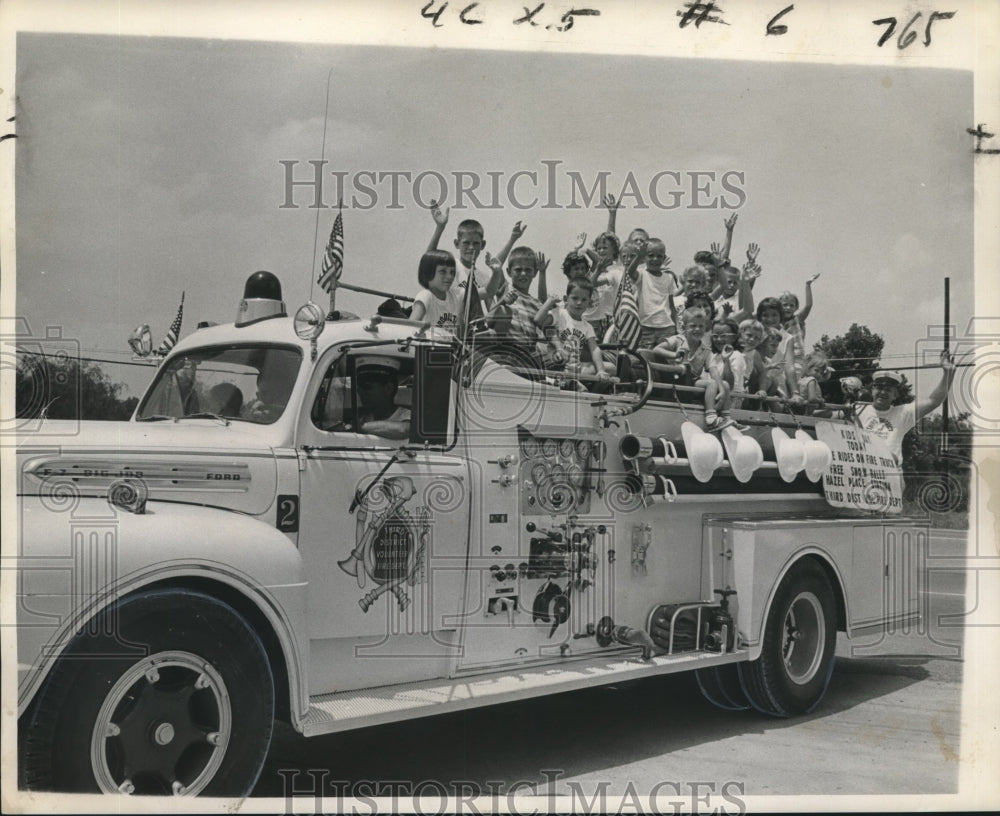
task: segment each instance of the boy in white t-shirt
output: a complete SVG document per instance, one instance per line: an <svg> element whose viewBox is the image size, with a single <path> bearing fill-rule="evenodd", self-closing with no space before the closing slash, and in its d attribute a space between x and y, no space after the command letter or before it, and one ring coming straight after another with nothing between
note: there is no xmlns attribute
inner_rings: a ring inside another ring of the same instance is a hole
<svg viewBox="0 0 1000 816"><path fill-rule="evenodd" d="M646 244L645 270L638 275L638 309L641 328L639 349L652 349L668 337L676 334L675 322L671 312L671 298L678 290L678 285L673 273L667 268L670 260L666 255L664 242L657 238L650 238Z"/></svg>
<svg viewBox="0 0 1000 816"><path fill-rule="evenodd" d="M504 294L506 287L502 272L497 265L489 263L490 259L488 253L485 257L489 273L476 267L477 261L486 245L484 228L479 221L472 219L465 219L458 224L454 244L458 257L454 286L464 288L466 281L471 277L475 280L484 308L490 308L496 300ZM435 201L431 201L430 211L436 226L428 247L428 252L438 250L438 243L448 222L450 209L442 210ZM526 227L519 221L513 226L509 240L495 257L502 267L515 243L524 234Z"/></svg>
<svg viewBox="0 0 1000 816"><path fill-rule="evenodd" d="M566 372L597 376L602 381L610 378L610 372L606 369L593 327L582 318L590 302L594 287L590 280L581 277L570 280L567 286L565 306L559 306L557 298L553 296L547 299L535 316L535 323L550 335L549 341L553 348L555 358L564 362ZM584 361L589 357L589 362Z"/></svg>

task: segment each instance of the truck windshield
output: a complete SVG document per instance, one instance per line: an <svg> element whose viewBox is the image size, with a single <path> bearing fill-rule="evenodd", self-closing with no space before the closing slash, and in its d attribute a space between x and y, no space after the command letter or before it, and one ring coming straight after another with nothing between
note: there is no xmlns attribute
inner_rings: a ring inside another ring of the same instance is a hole
<svg viewBox="0 0 1000 816"><path fill-rule="evenodd" d="M283 414L294 386L301 362L301 350L290 347L260 346L217 346L191 350L173 358L162 367L136 415L138 421L192 417L215 417L270 425Z"/></svg>

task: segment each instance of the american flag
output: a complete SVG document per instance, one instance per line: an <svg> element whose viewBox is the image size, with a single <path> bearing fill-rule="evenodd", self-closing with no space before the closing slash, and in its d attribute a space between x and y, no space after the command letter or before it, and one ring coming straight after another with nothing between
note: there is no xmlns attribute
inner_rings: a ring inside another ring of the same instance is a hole
<svg viewBox="0 0 1000 816"><path fill-rule="evenodd" d="M171 350L178 340L183 318L183 313L184 293L182 292L181 301L176 315L164 339L154 353L158 355L165 355Z"/></svg>
<svg viewBox="0 0 1000 816"><path fill-rule="evenodd" d="M461 307L462 312L459 319L458 335L466 340L470 334L474 334L485 328L482 322L484 312L481 300L474 276L470 274L469 278L458 287L464 289Z"/></svg>
<svg viewBox="0 0 1000 816"><path fill-rule="evenodd" d="M638 348L641 331L641 325L639 320L637 298L635 285L627 271L625 271L619 286L614 307L614 320L617 330L618 342L628 350L633 352Z"/></svg>
<svg viewBox="0 0 1000 816"><path fill-rule="evenodd" d="M342 213L338 211L324 255L321 273L318 281L321 288L330 294L339 278L343 270L344 239Z"/></svg>

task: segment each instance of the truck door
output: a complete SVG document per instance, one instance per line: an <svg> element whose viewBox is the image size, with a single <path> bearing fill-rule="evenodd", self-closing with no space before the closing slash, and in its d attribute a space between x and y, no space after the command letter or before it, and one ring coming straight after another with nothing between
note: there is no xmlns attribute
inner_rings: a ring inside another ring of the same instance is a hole
<svg viewBox="0 0 1000 816"><path fill-rule="evenodd" d="M468 491L466 467L461 457L360 431L354 359L334 348L320 361L307 395L298 435L301 476L300 547L310 580L307 612L312 654L310 688L318 693L446 675L456 647L456 614L460 609L468 523ZM412 356L382 351L365 354L383 354L399 372L395 403L405 413L420 379Z"/></svg>

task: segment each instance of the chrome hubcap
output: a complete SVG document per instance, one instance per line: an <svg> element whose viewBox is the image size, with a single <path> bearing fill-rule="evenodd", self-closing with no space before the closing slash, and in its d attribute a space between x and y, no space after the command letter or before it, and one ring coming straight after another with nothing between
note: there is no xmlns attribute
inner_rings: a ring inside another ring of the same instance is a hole
<svg viewBox="0 0 1000 816"><path fill-rule="evenodd" d="M783 626L782 657L787 675L792 682L801 685L808 683L815 677L820 667L825 641L825 620L819 599L811 592L801 592L793 600L787 610Z"/></svg>
<svg viewBox="0 0 1000 816"><path fill-rule="evenodd" d="M231 701L223 679L203 658L187 652L169 651L148 656L127 670L110 690L97 716L91 738L91 762L96 781L103 792L142 795L195 795L206 787L218 771L228 746L232 724Z"/></svg>

